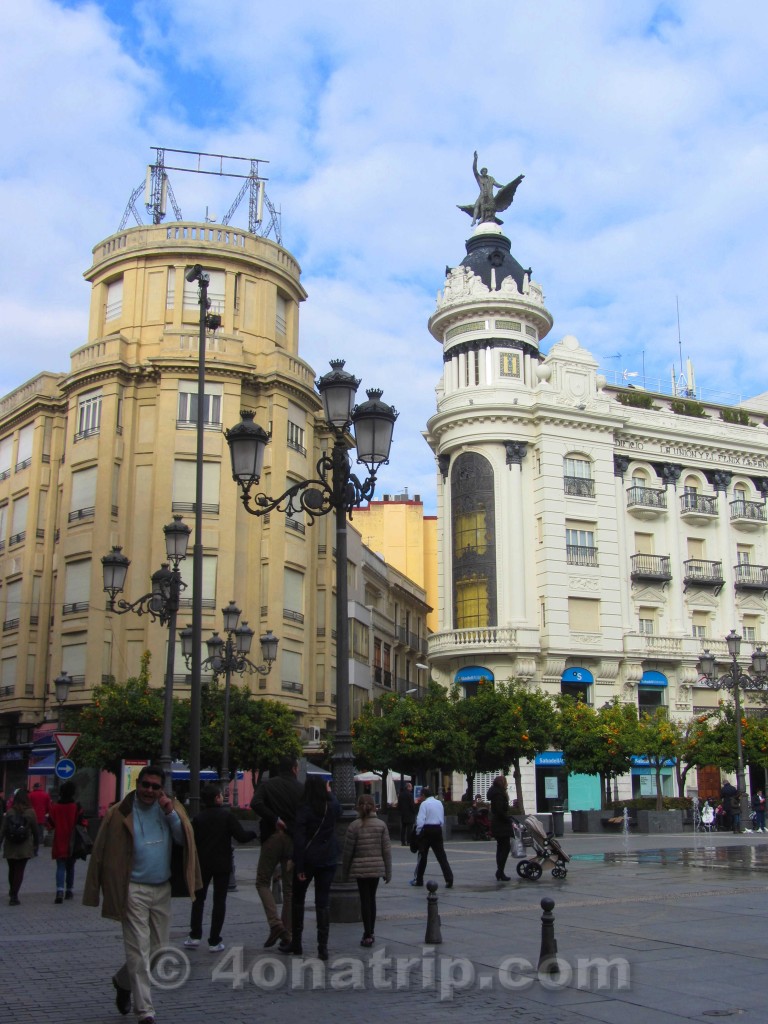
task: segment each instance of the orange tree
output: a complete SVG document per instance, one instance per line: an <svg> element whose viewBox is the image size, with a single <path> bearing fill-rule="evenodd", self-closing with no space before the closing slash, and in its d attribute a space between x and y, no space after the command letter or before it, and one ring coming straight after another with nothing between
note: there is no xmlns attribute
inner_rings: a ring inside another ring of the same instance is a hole
<svg viewBox="0 0 768 1024"><path fill-rule="evenodd" d="M78 762L86 766L109 771L118 776L122 759L155 760L160 756L162 741L163 699L161 691L149 684L149 652L143 656L139 676L130 678L121 684L111 682L95 687L92 694L92 703L81 710L71 722L81 734L77 751Z"/></svg>
<svg viewBox="0 0 768 1024"><path fill-rule="evenodd" d="M424 696L418 700L409 695L386 694L365 705L352 725L353 751L357 767L386 774L390 768L405 774L424 775L431 770L440 769L447 771L461 768L469 759L469 738L461 727L457 711L458 697L435 683L430 683Z"/></svg>
<svg viewBox="0 0 768 1024"><path fill-rule="evenodd" d="M295 727L295 718L289 707L277 701L253 695L248 685L230 685L229 732L229 771L234 774L235 770L249 771L255 786L256 773L275 766L283 755L301 756L302 751ZM220 683L204 684L201 690L201 715L200 766L221 769L223 748L224 686ZM190 718L190 701L177 699L174 703L172 735L172 751L174 758L186 761L189 755Z"/></svg>
<svg viewBox="0 0 768 1024"><path fill-rule="evenodd" d="M632 705L623 704L617 699L598 709L567 695L557 697L558 713L556 737L569 772L599 776L601 787L601 808L609 808L611 801L611 780L630 771L632 754L636 752L637 736L637 709Z"/></svg>
<svg viewBox="0 0 768 1024"><path fill-rule="evenodd" d="M552 700L540 690L533 690L515 682L478 685L477 695L458 702L457 712L470 740L470 759L459 767L470 775L476 772L499 771L505 774L512 768L517 803L521 814L525 813L521 779L521 760L533 761L536 754L550 747L555 734L556 712Z"/></svg>
<svg viewBox="0 0 768 1024"><path fill-rule="evenodd" d="M676 770L678 793L680 797L684 796L687 776L691 769L714 765L720 766L723 761L726 737L715 731L714 726L720 718L720 709L715 709L698 715L684 722L672 723L678 734L678 748L676 764ZM731 746L735 749L735 729Z"/></svg>
<svg viewBox="0 0 768 1024"><path fill-rule="evenodd" d="M641 715L637 725L637 742L636 753L647 760L655 775L656 785L656 810L663 811L663 797L661 781L661 773L665 764L677 762L680 752L680 732L668 718L666 708L658 708L653 714L645 713Z"/></svg>

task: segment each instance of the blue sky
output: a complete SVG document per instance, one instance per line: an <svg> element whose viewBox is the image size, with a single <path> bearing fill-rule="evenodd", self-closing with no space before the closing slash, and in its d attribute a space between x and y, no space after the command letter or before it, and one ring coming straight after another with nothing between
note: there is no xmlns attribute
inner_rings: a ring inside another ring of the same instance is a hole
<svg viewBox="0 0 768 1024"><path fill-rule="evenodd" d="M678 303L683 356L694 361L698 388L743 397L768 390L766 272L768 204L768 4L736 0L727 8L710 0L554 0L533 4L511 0L491 8L454 0L423 0L413 5L263 0L29 1L4 10L4 55L0 75L5 96L0 174L4 201L4 271L0 276L4 338L0 393L6 393L43 369L65 370L72 350L85 340L89 291L82 278L93 245L116 230L132 188L141 182L154 145L267 159L268 194L282 212L283 241L301 262L308 299L302 309L302 354L321 374L335 356L400 409L391 466L382 472L382 491L421 493L432 508L436 473L422 435L442 367L440 349L425 328L447 265L461 262L470 221L455 206L473 201L472 151L499 181L527 175L504 219L514 254L542 285L556 323L543 348L573 333L609 374L628 370L667 382L678 358ZM222 217L238 190L236 181L176 174L171 180L185 218Z"/></svg>

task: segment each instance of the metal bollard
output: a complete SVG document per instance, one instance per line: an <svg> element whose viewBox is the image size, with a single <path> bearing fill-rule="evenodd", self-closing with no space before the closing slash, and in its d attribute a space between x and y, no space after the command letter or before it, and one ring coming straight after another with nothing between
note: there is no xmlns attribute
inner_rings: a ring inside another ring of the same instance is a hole
<svg viewBox="0 0 768 1024"><path fill-rule="evenodd" d="M559 974L559 969L557 955L557 944L554 933L554 916L552 912L555 904L551 898L545 896L540 903L543 910L542 918L541 941L540 954L537 971L552 974Z"/></svg>
<svg viewBox="0 0 768 1024"><path fill-rule="evenodd" d="M440 917L438 911L438 898L436 894L439 885L432 880L427 882L426 886L428 890L427 903L428 918L424 942L427 945L442 944L441 925Z"/></svg>

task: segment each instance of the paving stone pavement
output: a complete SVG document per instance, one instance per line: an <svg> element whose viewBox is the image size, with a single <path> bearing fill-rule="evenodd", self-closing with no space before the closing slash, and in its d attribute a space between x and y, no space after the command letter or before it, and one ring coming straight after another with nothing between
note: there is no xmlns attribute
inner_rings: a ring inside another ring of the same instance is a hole
<svg viewBox="0 0 768 1024"><path fill-rule="evenodd" d="M494 843L455 840L446 844L457 884L447 892L432 861L425 876L438 881L442 944L425 947L427 889L410 888L414 858L406 848L394 848L394 881L379 888L376 944L372 950L360 949L361 925L331 925L329 964L263 949L266 926L253 883L258 847L236 850L238 890L229 894L223 953L210 954L204 941L197 950L184 950L189 903L175 899L171 944L156 966L158 1024L248 1024L306 1017L314 1024L353 1024L408 1016L422 1024L497 1019L528 1024L676 1024L730 1016L763 1024L768 1018L764 980L768 953L765 918L768 901L768 836L614 836L566 835L561 844L573 857L566 880L553 880L547 870L539 882L495 883ZM123 958L119 926L80 904L85 865L77 864L76 899L54 906L54 865L47 849L28 865L19 907L0 906L0 958L4 978L0 1024L69 1024L129 1020L117 1014L110 977ZM537 976L543 896L553 898L560 974ZM314 919L310 906L305 925L305 950L314 954Z"/></svg>

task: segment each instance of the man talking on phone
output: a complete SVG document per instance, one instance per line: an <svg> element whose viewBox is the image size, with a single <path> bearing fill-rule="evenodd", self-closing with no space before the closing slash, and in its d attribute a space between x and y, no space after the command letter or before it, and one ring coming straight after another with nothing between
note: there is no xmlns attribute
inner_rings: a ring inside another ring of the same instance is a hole
<svg viewBox="0 0 768 1024"><path fill-rule="evenodd" d="M183 849L183 872L179 882L191 899L202 884L192 829L182 805L164 791L165 773L160 767L145 765L139 772L136 789L107 811L94 844L83 895L83 905L98 906L100 892L103 897L101 916L121 921L126 961L112 979L116 994L116 1006L120 1013L127 1015L133 1006L139 1024L155 1024L156 1018L151 994L150 969L153 952L168 944L171 918L171 865L174 844Z"/></svg>

